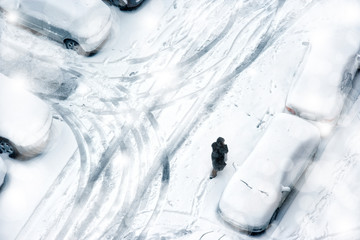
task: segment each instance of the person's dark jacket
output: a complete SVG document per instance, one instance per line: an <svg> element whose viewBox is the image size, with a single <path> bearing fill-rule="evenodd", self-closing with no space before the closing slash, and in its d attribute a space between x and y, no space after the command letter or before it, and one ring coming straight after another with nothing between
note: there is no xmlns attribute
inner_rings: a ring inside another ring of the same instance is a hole
<svg viewBox="0 0 360 240"><path fill-rule="evenodd" d="M222 142L217 141L217 142L212 143L211 148L212 146L212 150L213 150L211 155L213 167L216 170L221 171L226 166L225 159L225 154L228 153L228 149L227 145L222 143Z"/></svg>

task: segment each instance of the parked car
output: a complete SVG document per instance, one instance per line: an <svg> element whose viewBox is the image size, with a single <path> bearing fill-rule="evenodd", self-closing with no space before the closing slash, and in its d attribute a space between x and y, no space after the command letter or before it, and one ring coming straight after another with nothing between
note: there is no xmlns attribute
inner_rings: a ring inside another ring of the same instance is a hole
<svg viewBox="0 0 360 240"><path fill-rule="evenodd" d="M108 0L110 3L118 7L122 10L127 10L135 8L139 6L145 0Z"/></svg>
<svg viewBox="0 0 360 240"><path fill-rule="evenodd" d="M360 53L358 47L358 42L350 42L343 36L349 36L346 29L342 31L335 29L325 29L320 31L310 39L308 53L304 64L296 75L289 92L286 101L286 110L291 113L306 119L315 121L332 123L336 122L340 115L347 96L352 87L353 79L360 65Z"/></svg>
<svg viewBox="0 0 360 240"><path fill-rule="evenodd" d="M10 157L25 158L29 158L37 155L42 152L49 139L52 122L52 115L48 105L36 96L25 90L15 86L12 82L13 80L0 73L0 153L8 153Z"/></svg>
<svg viewBox="0 0 360 240"><path fill-rule="evenodd" d="M218 211L222 218L237 229L248 232L261 232L266 230L271 221L275 218L278 210L295 184L306 169L317 149L320 139L320 134L318 129L313 125L307 121L290 114L280 113L275 116L252 152L232 177L223 192L218 205Z"/></svg>
<svg viewBox="0 0 360 240"><path fill-rule="evenodd" d="M0 188L3 184L5 179L5 177L7 173L7 168L4 161L1 157L0 155Z"/></svg>
<svg viewBox="0 0 360 240"><path fill-rule="evenodd" d="M64 44L66 48L81 52L90 53L96 51L109 35L111 26L111 12L109 8L104 2L97 0L65 0L61 1L43 0L1 0L0 5L2 12L9 16L16 16L11 18L14 22L36 31Z"/></svg>

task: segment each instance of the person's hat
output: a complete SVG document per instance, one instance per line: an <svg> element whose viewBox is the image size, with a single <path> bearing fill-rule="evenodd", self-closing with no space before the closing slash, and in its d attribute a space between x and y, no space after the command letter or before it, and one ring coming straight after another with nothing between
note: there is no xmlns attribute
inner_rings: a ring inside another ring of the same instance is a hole
<svg viewBox="0 0 360 240"><path fill-rule="evenodd" d="M217 143L224 143L225 141L225 139L221 137L218 137L217 139Z"/></svg>

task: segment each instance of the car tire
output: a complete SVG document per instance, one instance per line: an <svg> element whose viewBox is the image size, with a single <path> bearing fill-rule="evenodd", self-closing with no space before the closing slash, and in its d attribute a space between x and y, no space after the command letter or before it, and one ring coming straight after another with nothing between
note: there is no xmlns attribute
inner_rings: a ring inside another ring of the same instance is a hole
<svg viewBox="0 0 360 240"><path fill-rule="evenodd" d="M0 139L0 154L3 153L8 153L10 158L15 158L19 155L18 154L15 148L7 139L1 138Z"/></svg>
<svg viewBox="0 0 360 240"><path fill-rule="evenodd" d="M119 5L119 9L122 10L129 10L129 9L127 5L123 5L123 7L120 3Z"/></svg>
<svg viewBox="0 0 360 240"><path fill-rule="evenodd" d="M6 186L8 181L10 180L8 180L8 176L7 173L4 177L2 185L0 187L0 192L4 190Z"/></svg>
<svg viewBox="0 0 360 240"><path fill-rule="evenodd" d="M270 224L275 220L276 220L277 217L279 212L279 208L277 208L273 214L270 220Z"/></svg>
<svg viewBox="0 0 360 240"><path fill-rule="evenodd" d="M65 47L68 49L76 51L78 53L82 52L81 51L81 48L78 42L75 41L71 39L68 39L64 40Z"/></svg>

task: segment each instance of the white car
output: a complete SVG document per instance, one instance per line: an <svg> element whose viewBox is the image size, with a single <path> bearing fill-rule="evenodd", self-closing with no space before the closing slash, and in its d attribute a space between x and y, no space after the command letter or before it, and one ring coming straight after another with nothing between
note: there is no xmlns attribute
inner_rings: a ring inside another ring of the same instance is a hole
<svg viewBox="0 0 360 240"><path fill-rule="evenodd" d="M111 12L108 6L100 0L64 0L60 1L48 0L1 0L0 7L3 13L4 12L7 19L41 33L51 38L64 44L68 49L72 49L79 52L83 51L89 53L96 51L99 48L109 35L111 26Z"/></svg>
<svg viewBox="0 0 360 240"><path fill-rule="evenodd" d="M52 115L48 105L36 96L25 90L15 86L14 87L13 80L0 73L0 153L9 153L9 156L15 158L30 158L37 155L42 152L49 139L52 122Z"/></svg>
<svg viewBox="0 0 360 240"><path fill-rule="evenodd" d="M360 65L360 59L358 39L354 37L358 41L347 41L352 35L346 30L339 30L335 29L325 29L314 34L310 40L308 52L304 65L299 70L287 96L286 103L286 108L288 112L309 120L327 123L335 123L340 116L346 98L352 87L352 83L355 75Z"/></svg>
<svg viewBox="0 0 360 240"><path fill-rule="evenodd" d="M3 185L7 171L7 168L4 161L1 157L0 155L0 188Z"/></svg>
<svg viewBox="0 0 360 240"><path fill-rule="evenodd" d="M307 121L290 114L280 113L274 117L260 140L249 156L232 177L223 192L218 205L218 211L222 218L237 229L248 232L261 232L265 230L276 215L278 209L286 198L295 184L306 169L317 149L320 139L320 134L318 129L313 125Z"/></svg>

